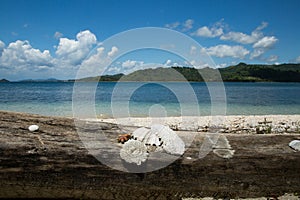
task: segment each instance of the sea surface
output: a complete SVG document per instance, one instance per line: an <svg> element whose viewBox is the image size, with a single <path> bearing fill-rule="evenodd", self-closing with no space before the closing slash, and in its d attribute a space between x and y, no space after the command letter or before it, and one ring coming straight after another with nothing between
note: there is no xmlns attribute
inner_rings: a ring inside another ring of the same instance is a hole
<svg viewBox="0 0 300 200"><path fill-rule="evenodd" d="M238 82L230 83L224 83L224 87L216 89L214 84L210 85L203 83L143 83L129 82L125 83L105 82L100 83L78 83L81 89L80 94L83 98L81 104L83 110L92 106L98 116L107 117L115 117L121 113L126 111L129 116L165 116L198 115L205 116L213 114L240 115L258 115L281 114L300 114L300 83L242 83ZM53 116L73 116L72 105L73 87L74 83L68 82L34 82L28 83L16 82L14 83L0 83L0 110L4 110L30 113ZM84 100L84 96L89 96L92 92L95 96L93 100L94 104ZM92 88L96 85L96 91Z"/></svg>

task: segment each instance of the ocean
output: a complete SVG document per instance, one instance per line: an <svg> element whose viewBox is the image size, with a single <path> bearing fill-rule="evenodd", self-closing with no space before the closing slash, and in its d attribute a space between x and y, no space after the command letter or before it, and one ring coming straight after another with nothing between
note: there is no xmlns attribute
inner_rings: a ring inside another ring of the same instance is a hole
<svg viewBox="0 0 300 200"><path fill-rule="evenodd" d="M178 82L158 83L147 83L127 82L123 83L107 82L98 83L96 91L90 91L92 86L97 83L77 83L83 86L83 94L93 92L95 95L95 111L98 116L107 117L115 117L115 113L123 109L127 109L130 116L142 117L151 116L164 116L199 115L203 116L212 115L212 100L209 89L205 83L182 83ZM223 108L225 106L226 115L241 115L300 114L300 83L267 83L226 82L224 85L226 97L221 99ZM24 112L52 116L73 116L72 108L73 82L15 82L13 83L0 83L0 110ZM82 105L87 107L94 106L83 100ZM177 98L180 96L184 98Z"/></svg>

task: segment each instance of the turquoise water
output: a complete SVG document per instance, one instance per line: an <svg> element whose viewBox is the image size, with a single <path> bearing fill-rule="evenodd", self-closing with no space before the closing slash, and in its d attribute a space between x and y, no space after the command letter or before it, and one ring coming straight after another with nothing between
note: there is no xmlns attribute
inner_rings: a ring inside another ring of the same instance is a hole
<svg viewBox="0 0 300 200"><path fill-rule="evenodd" d="M108 116L112 116L112 110L118 111L124 109L124 103L128 102L128 109L131 116L151 116L155 115L170 116L191 115L198 115L198 110L200 115L210 115L212 102L208 89L205 83L192 83L187 86L187 83L167 83L163 86L159 83L145 83L140 88L138 83L99 83L95 95L95 110L97 115ZM254 115L277 114L300 114L300 83L225 83L226 103L226 115ZM0 83L0 110L34 113L36 114L60 116L73 116L72 109L72 103L73 83L52 83L38 82L36 83ZM89 89L94 83L79 83L84 85L85 91L82 92L90 93ZM83 98L82 105L83 109L92 105L85 103ZM189 88L192 88L194 94L191 94ZM195 93L196 103L192 98ZM179 100L177 95L184 97ZM115 90L117 85L120 90ZM171 92L170 88L176 89ZM132 90L132 94L127 93Z"/></svg>

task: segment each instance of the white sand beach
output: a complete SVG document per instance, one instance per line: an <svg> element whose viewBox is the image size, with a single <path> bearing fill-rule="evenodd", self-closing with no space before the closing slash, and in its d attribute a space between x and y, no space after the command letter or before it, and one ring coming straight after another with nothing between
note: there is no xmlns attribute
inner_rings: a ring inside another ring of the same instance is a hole
<svg viewBox="0 0 300 200"><path fill-rule="evenodd" d="M123 118L102 118L96 119L104 122L115 123L120 125L135 126L140 126L149 127L153 124L161 124L166 125L175 130L185 130L202 132L206 132L214 130L223 133L274 133L278 134L291 133L300 133L300 115L230 115L226 116L201 116L197 117L193 116L175 117L169 117L153 118L149 117L139 118L135 117Z"/></svg>

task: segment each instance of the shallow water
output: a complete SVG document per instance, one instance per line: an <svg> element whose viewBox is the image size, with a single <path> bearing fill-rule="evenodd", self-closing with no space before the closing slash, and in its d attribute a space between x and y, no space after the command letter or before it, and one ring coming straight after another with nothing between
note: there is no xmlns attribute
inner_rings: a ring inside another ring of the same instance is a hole
<svg viewBox="0 0 300 200"><path fill-rule="evenodd" d="M192 115L211 115L212 109L212 102L216 102L213 109L221 114L226 110L226 115L256 115L279 114L300 114L300 83L225 83L225 92L226 96L222 99L222 91L212 89L215 85L210 86L210 91L205 83L142 83L122 83L104 82L106 83L99 83L95 92L91 88L96 83L80 83L82 87L82 108L92 107L85 101L84 97L91 93L95 93L95 109L97 115L106 116L111 116L116 113L128 110L130 116L169 116ZM54 83L36 82L34 83L0 83L0 109L4 110L33 113L45 115L68 116L73 116L72 109L72 103L73 83L62 82ZM218 94L210 95L212 91ZM129 105L127 110L125 105Z"/></svg>

